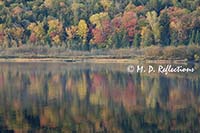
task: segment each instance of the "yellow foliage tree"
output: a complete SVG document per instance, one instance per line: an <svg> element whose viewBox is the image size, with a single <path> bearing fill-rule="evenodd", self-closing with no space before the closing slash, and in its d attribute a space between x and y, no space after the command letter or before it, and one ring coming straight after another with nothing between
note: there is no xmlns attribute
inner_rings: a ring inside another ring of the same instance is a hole
<svg viewBox="0 0 200 133"><path fill-rule="evenodd" d="M1 45L0 43L1 46L4 40L5 35L4 32L4 25L2 24L0 24L0 41Z"/></svg>
<svg viewBox="0 0 200 133"><path fill-rule="evenodd" d="M88 31L88 27L86 21L84 20L80 20L79 25L78 23L78 28L77 33L83 40L84 45L86 42L87 35Z"/></svg>
<svg viewBox="0 0 200 133"><path fill-rule="evenodd" d="M52 19L48 21L48 24L49 28L48 33L53 41L54 41L56 45L60 43L61 42L60 35L63 31L63 24L57 19Z"/></svg>
<svg viewBox="0 0 200 133"><path fill-rule="evenodd" d="M12 27L14 28L10 28L9 31L13 36L19 39L20 38L23 36L24 29L20 27Z"/></svg>
<svg viewBox="0 0 200 133"><path fill-rule="evenodd" d="M2 24L0 24L0 31L3 31L5 26Z"/></svg>
<svg viewBox="0 0 200 133"><path fill-rule="evenodd" d="M107 12L100 12L102 13L98 13L93 15L89 18L90 22L94 25L96 25L96 28L102 28L102 23L104 20L108 20L109 18L109 16Z"/></svg>
<svg viewBox="0 0 200 133"><path fill-rule="evenodd" d="M13 39L13 43L10 43L14 46L15 45L20 46L18 45L22 45L22 39L24 31L25 30L21 27L17 27L19 26L5 29L5 33L6 33L11 35Z"/></svg>
<svg viewBox="0 0 200 133"><path fill-rule="evenodd" d="M49 8L52 8L55 2L53 1L55 0L45 0L44 3L45 6Z"/></svg>
<svg viewBox="0 0 200 133"><path fill-rule="evenodd" d="M160 20L156 12L154 11L150 12L147 12L146 16L149 24L150 24L154 37L156 43L159 43L160 41L160 31L161 27L159 21L160 23Z"/></svg>
<svg viewBox="0 0 200 133"><path fill-rule="evenodd" d="M126 6L125 10L128 11L135 11L136 7L134 4L132 4L131 0L127 6Z"/></svg>
<svg viewBox="0 0 200 133"><path fill-rule="evenodd" d="M49 20L48 23L49 28L48 32L50 33L51 32L58 32L58 33L62 32L62 28L63 26L61 22L60 23L58 19L51 19L53 20Z"/></svg>
<svg viewBox="0 0 200 133"><path fill-rule="evenodd" d="M79 14L78 16L80 10L84 8L84 5L75 1L74 0L71 6L71 8L73 15L74 24L77 24L79 17L78 18Z"/></svg>
<svg viewBox="0 0 200 133"><path fill-rule="evenodd" d="M4 5L4 1L2 0L0 1L0 5Z"/></svg>
<svg viewBox="0 0 200 133"><path fill-rule="evenodd" d="M112 4L112 1L110 0L101 0L100 3L103 7L105 11L108 11Z"/></svg>
<svg viewBox="0 0 200 133"><path fill-rule="evenodd" d="M142 47L151 45L153 41L153 34L150 28L146 26L144 27L142 27L141 30L141 45Z"/></svg>
<svg viewBox="0 0 200 133"><path fill-rule="evenodd" d="M70 40L74 38L76 36L78 28L77 26L72 26L65 29L65 30L68 36L69 41Z"/></svg>
<svg viewBox="0 0 200 133"><path fill-rule="evenodd" d="M37 38L42 39L44 37L45 33L44 29L43 28L43 23L42 22L38 22L36 23L32 23L28 26L27 30L28 29L33 33L35 34Z"/></svg>
<svg viewBox="0 0 200 133"><path fill-rule="evenodd" d="M53 37L52 40L56 43L58 44L61 40L60 39L59 35L57 35Z"/></svg>
<svg viewBox="0 0 200 133"><path fill-rule="evenodd" d="M142 27L141 30L141 38L144 38L145 34L147 30L147 29L146 25L145 27Z"/></svg>

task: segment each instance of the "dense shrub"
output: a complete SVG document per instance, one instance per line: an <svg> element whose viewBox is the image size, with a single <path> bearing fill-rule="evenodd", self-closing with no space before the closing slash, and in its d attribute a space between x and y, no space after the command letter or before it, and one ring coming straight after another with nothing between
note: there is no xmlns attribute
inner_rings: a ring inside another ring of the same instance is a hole
<svg viewBox="0 0 200 133"><path fill-rule="evenodd" d="M163 58L166 59L186 59L187 57L187 47L185 46L177 46L179 47L171 46L167 46L169 47L165 47L163 50Z"/></svg>
<svg viewBox="0 0 200 133"><path fill-rule="evenodd" d="M190 45L189 47L188 45L187 52L187 56L188 60L198 60L198 58L200 55L200 47L196 45Z"/></svg>
<svg viewBox="0 0 200 133"><path fill-rule="evenodd" d="M151 47L146 47L144 50L144 54L146 58L151 59L157 59L161 58L163 54L162 47L158 46L149 46Z"/></svg>

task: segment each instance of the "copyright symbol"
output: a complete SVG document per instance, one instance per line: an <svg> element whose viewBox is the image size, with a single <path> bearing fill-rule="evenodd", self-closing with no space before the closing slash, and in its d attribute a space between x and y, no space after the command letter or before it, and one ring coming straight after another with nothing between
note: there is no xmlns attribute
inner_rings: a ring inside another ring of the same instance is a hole
<svg viewBox="0 0 200 133"><path fill-rule="evenodd" d="M135 67L133 65L129 65L127 68L127 70L129 73L133 73L135 71Z"/></svg>

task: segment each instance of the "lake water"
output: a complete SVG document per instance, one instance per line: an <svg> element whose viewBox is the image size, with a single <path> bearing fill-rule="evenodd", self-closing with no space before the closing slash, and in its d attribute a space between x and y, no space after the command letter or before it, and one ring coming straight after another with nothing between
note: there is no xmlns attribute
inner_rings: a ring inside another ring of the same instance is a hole
<svg viewBox="0 0 200 133"><path fill-rule="evenodd" d="M158 132L162 131L187 132L195 132L200 131L200 74L198 65L191 65L197 70L193 73L171 73L167 75L163 74L131 73L126 72L128 64L97 64L75 63L0 63L0 131L31 132L81 132L85 133L102 132L112 132L116 133L125 132Z"/></svg>

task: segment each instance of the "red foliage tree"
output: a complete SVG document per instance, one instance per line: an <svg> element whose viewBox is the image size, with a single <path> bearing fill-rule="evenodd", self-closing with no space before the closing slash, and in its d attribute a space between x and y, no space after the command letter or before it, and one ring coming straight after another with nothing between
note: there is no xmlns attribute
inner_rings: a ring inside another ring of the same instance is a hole
<svg viewBox="0 0 200 133"><path fill-rule="evenodd" d="M0 32L0 42L3 42L5 34L3 33L5 32Z"/></svg>
<svg viewBox="0 0 200 133"><path fill-rule="evenodd" d="M134 12L130 11L128 12L124 12L123 16L122 17L122 25L125 29L127 32L129 39L132 40L136 32L136 27L137 21L136 14Z"/></svg>
<svg viewBox="0 0 200 133"><path fill-rule="evenodd" d="M32 32L29 38L29 39L31 43L35 43L37 40L37 38L35 34L33 33Z"/></svg>
<svg viewBox="0 0 200 133"><path fill-rule="evenodd" d="M122 24L121 17L116 17L112 19L111 23L113 27L114 32L119 32L122 26Z"/></svg>
<svg viewBox="0 0 200 133"><path fill-rule="evenodd" d="M93 43L96 44L100 44L105 42L109 37L113 35L113 33L123 31L125 30L129 39L129 41L132 41L136 32L136 28L137 20L135 12L131 11L127 11L129 12L123 12L125 13L121 16L118 16L112 19L112 21L108 20L104 20L101 24L101 27L99 28L95 28L92 30L93 36Z"/></svg>
<svg viewBox="0 0 200 133"><path fill-rule="evenodd" d="M92 30L93 38L93 43L95 44L99 44L104 42L105 41L105 37L103 35L102 30L96 28Z"/></svg>
<svg viewBox="0 0 200 133"><path fill-rule="evenodd" d="M96 28L92 30L93 36L93 43L98 44L104 43L108 37L108 36L112 34L112 29L111 24L109 20L106 20L102 22L101 28Z"/></svg>

